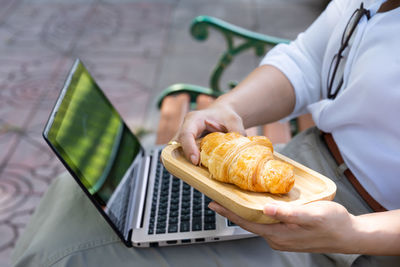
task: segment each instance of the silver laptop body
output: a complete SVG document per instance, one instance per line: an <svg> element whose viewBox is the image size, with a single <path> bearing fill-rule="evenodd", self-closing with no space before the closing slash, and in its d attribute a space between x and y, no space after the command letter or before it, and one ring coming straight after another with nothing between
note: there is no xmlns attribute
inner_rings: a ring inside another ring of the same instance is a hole
<svg viewBox="0 0 400 267"><path fill-rule="evenodd" d="M143 148L136 137L129 129L79 59L74 63L42 134L46 141L98 210L127 246L148 247L176 245L219 241L253 237L254 235L231 223L211 210L207 206L211 199L167 172L161 163L160 156L163 146L155 146Z"/></svg>

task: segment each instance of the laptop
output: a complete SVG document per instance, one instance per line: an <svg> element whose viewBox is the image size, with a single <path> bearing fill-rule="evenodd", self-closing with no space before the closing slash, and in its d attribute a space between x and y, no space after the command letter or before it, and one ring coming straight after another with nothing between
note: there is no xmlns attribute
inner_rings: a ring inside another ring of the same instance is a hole
<svg viewBox="0 0 400 267"><path fill-rule="evenodd" d="M136 136L130 131L119 114L101 90L80 60L76 59L46 124L43 134L45 140L104 218L128 247L151 247L188 244L220 241L251 237L254 235L233 224L207 207L211 199L166 171L161 162L160 157L162 146L143 147Z"/></svg>

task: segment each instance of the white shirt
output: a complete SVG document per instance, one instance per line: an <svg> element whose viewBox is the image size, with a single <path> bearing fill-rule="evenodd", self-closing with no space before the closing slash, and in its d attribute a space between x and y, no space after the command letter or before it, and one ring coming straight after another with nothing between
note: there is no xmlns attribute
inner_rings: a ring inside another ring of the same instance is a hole
<svg viewBox="0 0 400 267"><path fill-rule="evenodd" d="M361 0L336 0L331 2L327 8L311 26L294 41L287 45L282 44L277 46L268 53L261 63L275 66L287 76L295 89L296 103L291 118L310 111L318 128L326 132L331 132L347 165L367 191L381 204L388 209L400 209L400 7L387 12L374 14L383 1L364 0L364 7L372 10L372 16L369 20L364 16L357 28L351 46L348 50L344 64L344 83L335 100L327 99L327 77L332 58L338 51L344 29L351 15L360 6Z"/></svg>

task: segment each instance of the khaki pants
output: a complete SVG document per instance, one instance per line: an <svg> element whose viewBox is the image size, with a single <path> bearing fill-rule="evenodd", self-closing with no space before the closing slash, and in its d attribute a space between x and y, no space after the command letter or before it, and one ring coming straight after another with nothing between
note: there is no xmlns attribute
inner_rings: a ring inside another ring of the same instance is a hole
<svg viewBox="0 0 400 267"><path fill-rule="evenodd" d="M379 266L400 266L400 257L377 257L353 255L332 254L296 253L275 251L260 237L224 242L171 247L147 248L126 248L83 193L69 174L65 173L55 180L41 201L24 233L18 241L12 257L15 266L126 266L230 266ZM337 194L334 200L347 207L350 212L354 214L367 213L371 211L339 170L332 157L319 136L317 129L313 128L302 133L292 140L281 152L293 159L331 178L337 184Z"/></svg>

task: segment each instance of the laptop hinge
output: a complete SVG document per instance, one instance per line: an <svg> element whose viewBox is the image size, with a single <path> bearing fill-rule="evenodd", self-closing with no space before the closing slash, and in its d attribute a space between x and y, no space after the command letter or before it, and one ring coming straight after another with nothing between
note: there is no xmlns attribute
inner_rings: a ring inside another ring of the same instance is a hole
<svg viewBox="0 0 400 267"><path fill-rule="evenodd" d="M125 243L128 247L132 247L133 246L132 241L132 234L133 230L131 228L128 233L128 236L126 240L125 239Z"/></svg>

